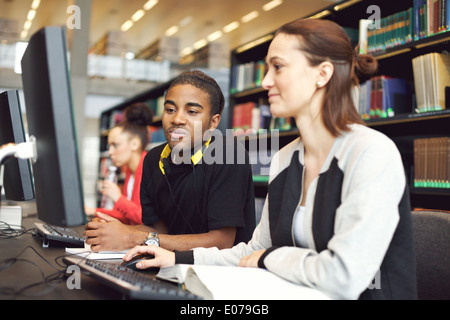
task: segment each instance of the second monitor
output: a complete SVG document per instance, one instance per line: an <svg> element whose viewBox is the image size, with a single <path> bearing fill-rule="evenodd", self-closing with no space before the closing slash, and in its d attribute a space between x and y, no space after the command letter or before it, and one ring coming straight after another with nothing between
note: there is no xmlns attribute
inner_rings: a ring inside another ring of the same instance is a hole
<svg viewBox="0 0 450 320"><path fill-rule="evenodd" d="M22 118L19 95L17 90L9 90L0 94L0 146L8 144L18 144L26 142L25 132ZM34 199L34 188L30 164L29 160L12 157L4 162L3 182L2 180L5 191L5 196L7 200L18 201L28 201Z"/></svg>

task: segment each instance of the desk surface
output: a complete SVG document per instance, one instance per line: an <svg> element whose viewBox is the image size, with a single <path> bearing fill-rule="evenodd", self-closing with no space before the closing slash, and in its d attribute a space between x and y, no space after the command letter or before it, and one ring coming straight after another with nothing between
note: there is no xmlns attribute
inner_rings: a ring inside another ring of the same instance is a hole
<svg viewBox="0 0 450 320"><path fill-rule="evenodd" d="M123 299L122 294L102 284L95 279L83 274L80 279L81 289L76 289L70 290L67 285L67 277L59 277L55 284L43 284L44 278L50 276L58 271L64 271L65 267L62 258L65 254L65 248L43 248L42 243L34 238L31 231L16 238L4 239L0 239L0 300L8 300L15 299L26 300L30 299L49 300L92 300ZM27 230L33 228L34 223L39 221L35 218L29 217L22 220L22 224ZM16 258L20 254L18 260L6 269L4 263L7 259ZM82 233L84 227L77 227L76 230ZM38 285L27 288L29 286L34 284ZM26 290L19 292L26 287Z"/></svg>

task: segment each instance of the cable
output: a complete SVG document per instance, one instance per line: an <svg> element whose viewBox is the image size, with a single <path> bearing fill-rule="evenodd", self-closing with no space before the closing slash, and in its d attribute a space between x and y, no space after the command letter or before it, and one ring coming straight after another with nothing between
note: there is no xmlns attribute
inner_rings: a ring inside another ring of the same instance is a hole
<svg viewBox="0 0 450 320"><path fill-rule="evenodd" d="M199 216L200 220L202 216L201 214L201 211L200 206L198 202L198 194L196 184L196 173L195 166L193 163L192 165L194 177L194 182L195 196L195 201Z"/></svg>
<svg viewBox="0 0 450 320"><path fill-rule="evenodd" d="M33 230L31 229L26 229L25 227L17 225L12 225L2 221L0 221L0 240L2 240L14 238L21 236L31 231Z"/></svg>
<svg viewBox="0 0 450 320"><path fill-rule="evenodd" d="M167 175L164 175L166 181L169 188L169 190L172 200L174 204L177 209L177 215L175 215L169 227L169 231L172 228L175 222L178 215L178 214L181 215L182 218L189 228L192 234L194 234L195 233L193 229L187 220L182 213L174 197L172 189L169 181L167 177Z"/></svg>
<svg viewBox="0 0 450 320"><path fill-rule="evenodd" d="M65 269L61 270L56 267L38 252L34 247L28 246L19 253L16 257L7 259L3 261L0 261L0 272L9 268L13 265L18 262L24 262L29 263L36 267L39 271L42 278L42 281L35 282L27 285L21 288L13 288L5 286L0 288L0 295L31 297L37 297L45 295L55 289L60 283L64 281ZM27 249L30 249L40 257L44 261L54 269L57 271L47 276L46 276L40 267L34 262L30 260L26 259L21 259L20 257ZM33 293L31 290L39 286L44 286L44 290L41 290L37 293ZM59 258L58 256L55 260Z"/></svg>

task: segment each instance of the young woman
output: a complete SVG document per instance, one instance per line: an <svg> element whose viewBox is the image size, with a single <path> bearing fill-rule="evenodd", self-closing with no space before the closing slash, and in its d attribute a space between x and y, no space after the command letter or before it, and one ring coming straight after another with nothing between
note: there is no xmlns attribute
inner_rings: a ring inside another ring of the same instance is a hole
<svg viewBox="0 0 450 320"><path fill-rule="evenodd" d="M147 153L145 148L149 142L149 137L148 126L151 125L153 116L152 111L144 104L137 104L127 107L124 112L124 120L114 127L108 134L109 155L114 166L125 168L125 179L123 190L115 183L105 180L102 185L101 189L101 193L114 201L114 208L110 210L98 208L94 212L101 212L117 219L126 224L133 225L137 225L142 224L142 210L140 202L140 187L142 175L144 159Z"/></svg>
<svg viewBox="0 0 450 320"><path fill-rule="evenodd" d="M294 117L301 136L278 152L272 162L267 196L261 220L248 244L241 243L228 250L198 249L187 252L169 252L153 247L136 247L123 258L127 261L136 254L144 252L154 254L156 258L140 264L142 268L158 265L165 266L181 263L233 265L264 268L292 282L317 289L334 299L416 299L415 264L408 190L401 157L394 143L384 135L363 125L352 100L352 89L358 82L355 71L370 73L376 71L377 63L372 57L356 54L345 32L334 22L323 20L297 20L280 28L270 46L266 60L269 69L262 84L268 91L271 112L276 117Z"/></svg>

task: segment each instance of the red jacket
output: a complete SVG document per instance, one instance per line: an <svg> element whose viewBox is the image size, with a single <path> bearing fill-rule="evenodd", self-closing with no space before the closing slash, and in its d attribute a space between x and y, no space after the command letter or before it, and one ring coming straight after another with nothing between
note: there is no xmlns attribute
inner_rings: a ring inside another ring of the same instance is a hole
<svg viewBox="0 0 450 320"><path fill-rule="evenodd" d="M132 195L130 200L128 199L126 194L128 185L131 175L131 171L128 167L126 170L126 175L124 185L122 191L122 196L116 201L112 210L98 208L97 211L106 214L119 220L124 224L135 225L142 224L142 210L140 200L140 188L142 176L143 168L143 162L147 152L142 152L139 164L134 175L134 183Z"/></svg>

